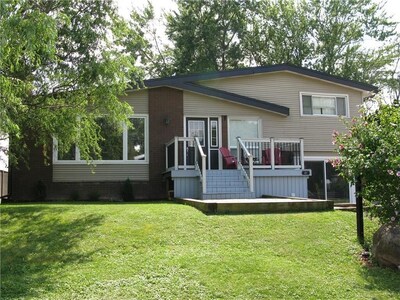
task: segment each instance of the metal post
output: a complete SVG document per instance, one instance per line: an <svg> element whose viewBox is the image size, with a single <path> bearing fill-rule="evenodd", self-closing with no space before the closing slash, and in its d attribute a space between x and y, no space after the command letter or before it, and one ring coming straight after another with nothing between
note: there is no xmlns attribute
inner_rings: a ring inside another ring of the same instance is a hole
<svg viewBox="0 0 400 300"><path fill-rule="evenodd" d="M360 244L363 245L364 243L364 232L363 211L363 205L361 192L362 190L362 184L361 179L362 178L358 177L356 183L356 190L357 194L356 199L356 210L357 230L357 237Z"/></svg>

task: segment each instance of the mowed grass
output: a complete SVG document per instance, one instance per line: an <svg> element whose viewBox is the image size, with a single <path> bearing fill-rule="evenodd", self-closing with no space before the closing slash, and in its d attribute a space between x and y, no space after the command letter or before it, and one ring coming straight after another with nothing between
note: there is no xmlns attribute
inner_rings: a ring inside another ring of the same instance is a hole
<svg viewBox="0 0 400 300"><path fill-rule="evenodd" d="M139 203L135 204L41 204L1 205L1 299L400 299L400 273L393 270L363 267L357 259L361 249L355 237L355 214L348 212L236 215L205 215L192 207L170 203ZM377 229L377 224L366 220L367 238Z"/></svg>

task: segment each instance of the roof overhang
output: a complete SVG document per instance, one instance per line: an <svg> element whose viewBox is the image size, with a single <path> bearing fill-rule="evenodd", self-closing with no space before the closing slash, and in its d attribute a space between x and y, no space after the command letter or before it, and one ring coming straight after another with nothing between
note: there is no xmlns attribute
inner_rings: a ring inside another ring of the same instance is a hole
<svg viewBox="0 0 400 300"><path fill-rule="evenodd" d="M288 107L229 92L201 85L198 81L228 78L269 73L278 72L287 72L294 73L299 75L324 81L357 90L362 92L363 97L369 96L378 91L377 87L372 85L342 78L337 76L330 75L326 73L309 69L288 64L283 64L279 65L265 66L213 72L196 74L180 75L171 77L146 80L144 82L145 88L153 88L165 86L182 90L185 90L224 100L239 104L248 106L264 110L284 116L288 116L290 112Z"/></svg>

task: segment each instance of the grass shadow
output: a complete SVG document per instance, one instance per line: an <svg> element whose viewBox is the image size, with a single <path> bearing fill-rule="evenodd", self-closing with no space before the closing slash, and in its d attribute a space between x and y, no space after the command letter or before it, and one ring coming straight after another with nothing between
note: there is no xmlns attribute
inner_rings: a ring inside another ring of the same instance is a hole
<svg viewBox="0 0 400 300"><path fill-rule="evenodd" d="M386 268L382 268L375 266L371 267L363 267L360 271L365 280L365 289L373 291L386 291L391 293L397 297L400 295L400 272L397 270Z"/></svg>
<svg viewBox="0 0 400 300"><path fill-rule="evenodd" d="M64 213L68 213L68 208L53 207L46 205L24 206L15 205L1 208L1 291L2 299L10 299L40 296L38 291L51 291L57 284L54 279L58 277L54 274L62 275L63 268L70 264L77 263L83 263L90 260L92 255L97 251L86 252L79 251L77 246L80 240L102 223L103 217L96 214L85 215L75 219L63 218Z"/></svg>

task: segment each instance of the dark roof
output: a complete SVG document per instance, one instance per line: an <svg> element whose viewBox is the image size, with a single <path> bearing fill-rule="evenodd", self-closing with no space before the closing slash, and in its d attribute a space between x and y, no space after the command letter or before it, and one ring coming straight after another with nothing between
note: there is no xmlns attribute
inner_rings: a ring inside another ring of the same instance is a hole
<svg viewBox="0 0 400 300"><path fill-rule="evenodd" d="M263 66L213 72L193 74L172 76L173 77L160 78L145 80L144 83L147 88L163 86L168 86L191 91L207 95L224 99L230 101L259 108L280 114L289 115L289 108L268 102L216 89L203 86L195 83L202 80L206 80L249 75L282 71L287 71L292 72L322 80L327 81L365 91L378 91L377 87L372 85L342 78L337 76L330 75L326 73L288 64L281 64L279 65Z"/></svg>

